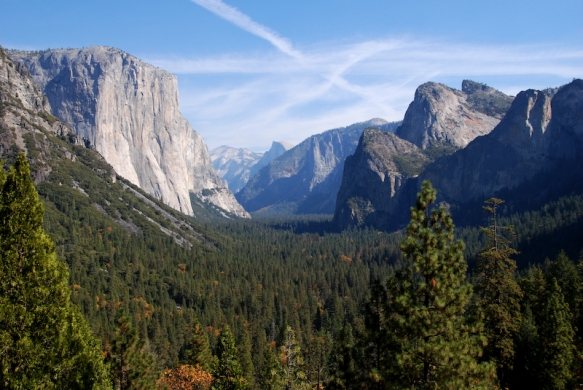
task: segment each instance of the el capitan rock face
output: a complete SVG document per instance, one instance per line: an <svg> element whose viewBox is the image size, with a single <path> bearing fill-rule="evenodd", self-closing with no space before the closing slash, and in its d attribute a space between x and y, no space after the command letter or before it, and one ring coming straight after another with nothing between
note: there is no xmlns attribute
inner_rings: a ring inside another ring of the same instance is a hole
<svg viewBox="0 0 583 390"><path fill-rule="evenodd" d="M516 203L542 204L550 194L560 195L576 184L582 182L583 177L581 173L583 152L583 80L576 80L556 90L551 89L542 91L529 90L519 93L504 117L492 132L486 135L478 137L463 148L430 164L416 177L409 177L395 193L380 200L370 198L369 210L389 210L363 223L382 229L390 230L402 227L406 224L409 208L414 203L415 195L424 180L430 180L438 192L438 202L454 205L463 212L464 205L479 202L502 193L513 198ZM336 219L338 228L359 224L343 217L337 212ZM379 191L378 186L372 186L368 192ZM368 174L365 167L359 174Z"/></svg>
<svg viewBox="0 0 583 390"><path fill-rule="evenodd" d="M340 186L345 159L353 153L365 128L370 127L378 128L387 131L394 131L399 123L391 123L379 118L342 128L330 130L310 137L272 161L258 172L236 196L239 201L248 211L285 212L303 214L334 213L337 193Z"/></svg>
<svg viewBox="0 0 583 390"><path fill-rule="evenodd" d="M407 109L402 125L396 131L398 136L424 149L434 146L445 145L461 149L478 136L488 134L499 122L512 102L512 98L494 89L472 81L464 80L462 84L462 91L456 90L441 84L430 82L423 84L416 90L414 99Z"/></svg>
<svg viewBox="0 0 583 390"><path fill-rule="evenodd" d="M41 52L9 52L14 59L23 63L48 97L53 113L72 128L80 136L88 139L119 174L168 205L189 215L193 215L190 192L238 216L249 217L225 186L215 172L204 140L180 114L176 77L117 49L97 46L82 49L52 50Z"/></svg>

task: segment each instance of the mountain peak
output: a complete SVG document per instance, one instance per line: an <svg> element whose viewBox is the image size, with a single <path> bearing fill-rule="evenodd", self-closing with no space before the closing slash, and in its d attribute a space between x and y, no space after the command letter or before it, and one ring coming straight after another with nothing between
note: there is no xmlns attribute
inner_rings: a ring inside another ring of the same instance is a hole
<svg viewBox="0 0 583 390"><path fill-rule="evenodd" d="M424 149L440 145L452 146L457 148L464 147L475 138L488 133L496 126L510 105L512 98L488 86L468 80L464 80L461 91L453 89L443 84L432 82L425 83L417 88L413 102L409 105L402 124L397 130L397 134L402 138L407 140Z"/></svg>

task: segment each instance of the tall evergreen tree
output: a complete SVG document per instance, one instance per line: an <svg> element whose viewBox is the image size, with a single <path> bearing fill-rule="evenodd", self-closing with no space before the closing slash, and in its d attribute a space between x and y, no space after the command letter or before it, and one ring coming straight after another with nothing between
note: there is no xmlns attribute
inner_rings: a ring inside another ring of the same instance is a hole
<svg viewBox="0 0 583 390"><path fill-rule="evenodd" d="M241 339L238 348L238 359L241 365L243 371L243 375L247 384L249 388L254 388L255 380L255 368L253 364L252 355L252 349L253 349L250 336L245 328L243 328Z"/></svg>
<svg viewBox="0 0 583 390"><path fill-rule="evenodd" d="M296 339L295 333L291 327L287 326L284 335L284 342L280 349L284 367L285 389L288 390L297 390L310 388L304 370L304 364L300 346Z"/></svg>
<svg viewBox="0 0 583 390"><path fill-rule="evenodd" d="M212 390L241 390L249 388L245 380L241 366L238 360L238 353L233 335L227 325L220 334L217 350L218 363L216 365L213 373L214 379L212 385Z"/></svg>
<svg viewBox="0 0 583 390"><path fill-rule="evenodd" d="M539 351L539 340L537 327L533 313L529 305L524 310L521 320L520 328L516 336L515 347L515 360L513 366L514 368L511 376L507 379L511 384L510 388L515 389L525 388L526 389L535 389L538 387L539 363L538 359Z"/></svg>
<svg viewBox="0 0 583 390"><path fill-rule="evenodd" d="M328 381L325 388L335 390L340 390L358 387L363 389L363 380L357 377L356 364L360 358L364 358L366 353L361 347L355 345L355 338L351 327L348 323L340 331L335 339L329 360L330 360L330 365ZM355 358L354 354L358 352L363 352L358 354Z"/></svg>
<svg viewBox="0 0 583 390"><path fill-rule="evenodd" d="M121 390L155 389L159 374L155 363L155 359L146 340L140 339L137 331L131 324L128 317L124 316L122 312L118 321L118 325L115 338L108 353L108 359L111 365L111 375L114 388Z"/></svg>
<svg viewBox="0 0 583 390"><path fill-rule="evenodd" d="M387 352L391 349L390 339L391 335L388 330L388 298L385 286L376 279L371 286L371 295L364 309L364 321L365 327L364 334L358 346L362 352L357 362L360 374L360 382L368 389L383 389L387 387L383 373L387 371L389 362L389 356Z"/></svg>
<svg viewBox="0 0 583 390"><path fill-rule="evenodd" d="M260 388L263 390L280 390L285 388L284 367L278 353L275 342L271 342L265 350L260 383Z"/></svg>
<svg viewBox="0 0 583 390"><path fill-rule="evenodd" d="M573 367L575 354L574 337L574 332L571 325L571 313L555 278L548 284L544 300L541 309L541 322L539 326L540 354L540 369L539 376L541 389L566 389L574 378Z"/></svg>
<svg viewBox="0 0 583 390"><path fill-rule="evenodd" d="M186 356L186 360L189 365L196 366L200 366L205 372L212 372L213 368L216 363L216 358L212 355L207 334L197 318L195 318L192 331L192 335L187 347Z"/></svg>
<svg viewBox="0 0 583 390"><path fill-rule="evenodd" d="M564 251L561 251L554 260L545 262L544 269L544 273L548 284L555 278L563 294L565 301L568 305L571 312L574 326L577 324L580 314L579 312L582 299L580 291L581 287L581 277L578 272L577 267L569 258Z"/></svg>
<svg viewBox="0 0 583 390"><path fill-rule="evenodd" d="M484 359L493 361L496 365L498 377L502 388L504 388L513 366L514 356L514 338L520 327L521 319L520 302L522 292L515 278L516 262L509 257L518 253L511 245L511 241L508 236L513 235L513 226L500 226L497 213L499 207L505 202L496 198L491 198L485 202L484 210L490 214L490 221L489 226L481 228L486 237L486 246L479 255L476 270L476 277L475 292L477 299L477 307L483 312L485 331L488 343L484 350Z"/></svg>
<svg viewBox="0 0 583 390"><path fill-rule="evenodd" d="M460 241L454 241L454 225L450 215L443 206L429 211L436 198L436 191L426 180L417 198L416 207L411 208L411 220L406 230L407 236L401 246L406 262L403 268L389 279L388 290L391 315L389 330L398 344L389 356L392 360L387 383L396 388L430 389L439 388L491 388L495 375L491 364L477 362L486 339L481 335L482 325L477 321L471 324L466 317L466 311L473 292L470 284L465 282L467 266L463 257L464 244Z"/></svg>
<svg viewBox="0 0 583 390"><path fill-rule="evenodd" d="M66 265L57 260L54 243L43 230L43 208L30 176L30 168L24 154L20 154L7 176L1 173L0 208L0 387L8 389L31 389L35 388L56 389L101 389L110 387L98 342L93 335L85 319L70 303L70 291L68 285L68 271Z"/></svg>

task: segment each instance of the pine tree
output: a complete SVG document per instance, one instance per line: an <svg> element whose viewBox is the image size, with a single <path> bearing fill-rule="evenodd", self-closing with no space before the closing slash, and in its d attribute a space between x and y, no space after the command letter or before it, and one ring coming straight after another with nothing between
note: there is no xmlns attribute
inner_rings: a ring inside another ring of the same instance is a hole
<svg viewBox="0 0 583 390"><path fill-rule="evenodd" d="M212 354L210 348L208 336L197 318L195 318L192 331L192 336L187 347L186 356L186 360L189 365L196 366L200 366L205 372L212 372L213 368L216 363L216 359Z"/></svg>
<svg viewBox="0 0 583 390"><path fill-rule="evenodd" d="M319 332L314 332L303 336L308 339L304 352L305 372L308 383L312 383L312 390L323 390L323 383L327 377L328 369L329 347L332 343L330 334L323 330Z"/></svg>
<svg viewBox="0 0 583 390"><path fill-rule="evenodd" d="M575 354L574 339L574 332L571 324L572 316L568 306L565 302L563 295L555 278L548 284L547 289L541 310L541 322L539 326L540 353L539 364L540 369L539 376L542 389L566 389L574 377L573 366Z"/></svg>
<svg viewBox="0 0 583 390"><path fill-rule="evenodd" d="M284 367L279 357L275 342L271 342L267 347L264 354L263 367L261 375L260 388L263 390L280 390L285 388Z"/></svg>
<svg viewBox="0 0 583 390"><path fill-rule="evenodd" d="M113 384L115 389L124 390L147 389L155 389L159 374L155 363L155 359L151 351L147 342L139 337L137 331L131 324L128 317L124 316L122 311L118 320L117 335L108 352L108 357L111 367L111 375Z"/></svg>
<svg viewBox="0 0 583 390"><path fill-rule="evenodd" d="M502 388L506 387L508 377L513 366L514 356L514 338L520 327L521 316L520 303L522 292L514 276L517 264L509 257L519 253L510 246L511 242L508 236L513 234L513 226L499 226L497 212L503 201L496 198L491 198L485 202L484 210L490 214L490 226L481 228L486 237L486 246L479 255L476 270L475 294L477 298L477 307L483 312L485 331L488 343L484 350L484 359L495 362L498 376Z"/></svg>
<svg viewBox="0 0 583 390"><path fill-rule="evenodd" d="M238 360L238 354L233 335L227 325L220 334L217 350L218 363L217 363L213 373L214 379L212 385L212 390L238 390L247 389L248 385L245 380L241 366Z"/></svg>
<svg viewBox="0 0 583 390"><path fill-rule="evenodd" d="M517 388L534 389L538 387L538 381L539 367L537 358L539 353L539 340L537 327L533 313L530 307L527 305L521 318L520 328L516 336L515 347L515 355L514 368L512 374L508 379L511 384L510 388Z"/></svg>
<svg viewBox="0 0 583 390"><path fill-rule="evenodd" d="M411 209L411 220L406 230L407 236L401 246L406 263L389 281L388 285L390 314L389 331L398 344L388 356L391 364L387 383L397 388L431 389L438 388L490 388L495 375L491 364L476 362L481 354L485 339L481 334L481 324L468 321L465 314L472 295L472 286L464 281L467 267L463 257L464 244L460 241L454 241L454 225L449 213L442 207L430 209L436 198L436 192L426 180L417 198L417 205Z"/></svg>
<svg viewBox="0 0 583 390"><path fill-rule="evenodd" d="M238 359L241 365L242 370L244 374L245 380L249 387L253 389L255 381L255 368L253 364L252 355L252 346L251 339L245 328L242 332L241 340L238 347Z"/></svg>
<svg viewBox="0 0 583 390"><path fill-rule="evenodd" d="M98 389L110 387L98 340L92 334L88 324L79 311L70 304L70 291L68 285L68 271L66 265L57 260L54 243L43 230L43 208L30 176L30 169L25 156L21 153L7 176L1 173L0 208L0 388L28 389L39 388Z"/></svg>
<svg viewBox="0 0 583 390"><path fill-rule="evenodd" d="M388 314L388 298L386 288L377 279L371 286L371 295L364 309L365 332L359 346L363 353L357 361L361 374L360 382L368 389L382 389L387 387L384 378L388 367L387 363L388 352L391 347L390 338L390 334L387 327Z"/></svg>
<svg viewBox="0 0 583 390"><path fill-rule="evenodd" d="M355 338L353 334L351 325L347 324L341 330L335 339L333 348L330 358L330 365L328 382L325 387L326 389L339 390L354 388L365 388L364 383L365 379L358 377L356 366L361 363L358 359L369 360L361 345L355 345Z"/></svg>
<svg viewBox="0 0 583 390"><path fill-rule="evenodd" d="M284 342L280 349L283 363L284 363L285 390L305 389L309 388L303 368L304 364L300 346L295 337L295 333L290 326L287 326L284 335Z"/></svg>
<svg viewBox="0 0 583 390"><path fill-rule="evenodd" d="M576 325L580 316L579 311L579 307L581 303L581 297L580 293L581 279L576 265L569 259L564 251L561 251L552 262L546 262L544 269L545 278L549 284L555 278L563 294L565 301L568 305L573 318L573 325Z"/></svg>

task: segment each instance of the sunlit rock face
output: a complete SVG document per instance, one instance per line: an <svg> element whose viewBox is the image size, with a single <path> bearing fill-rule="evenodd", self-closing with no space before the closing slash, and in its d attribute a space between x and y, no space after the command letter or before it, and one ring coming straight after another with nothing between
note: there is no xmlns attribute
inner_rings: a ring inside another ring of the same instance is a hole
<svg viewBox="0 0 583 390"><path fill-rule="evenodd" d="M54 114L70 126L77 134L90 140L94 146L114 168L117 173L172 207L188 215L193 215L189 192L243 218L248 216L215 172L205 142L180 113L177 80L174 75L148 64L118 49L97 46L81 49L51 50L40 52L11 52L12 56L26 66L35 80L47 95Z"/></svg>
<svg viewBox="0 0 583 390"><path fill-rule="evenodd" d="M423 149L439 145L445 145L462 148L478 136L488 134L499 122L511 104L512 98L494 89L472 81L464 80L461 91L450 88L442 84L431 82L425 83L417 88L413 102L409 106L404 118L403 123L397 130L397 135L402 138L411 142Z"/></svg>

